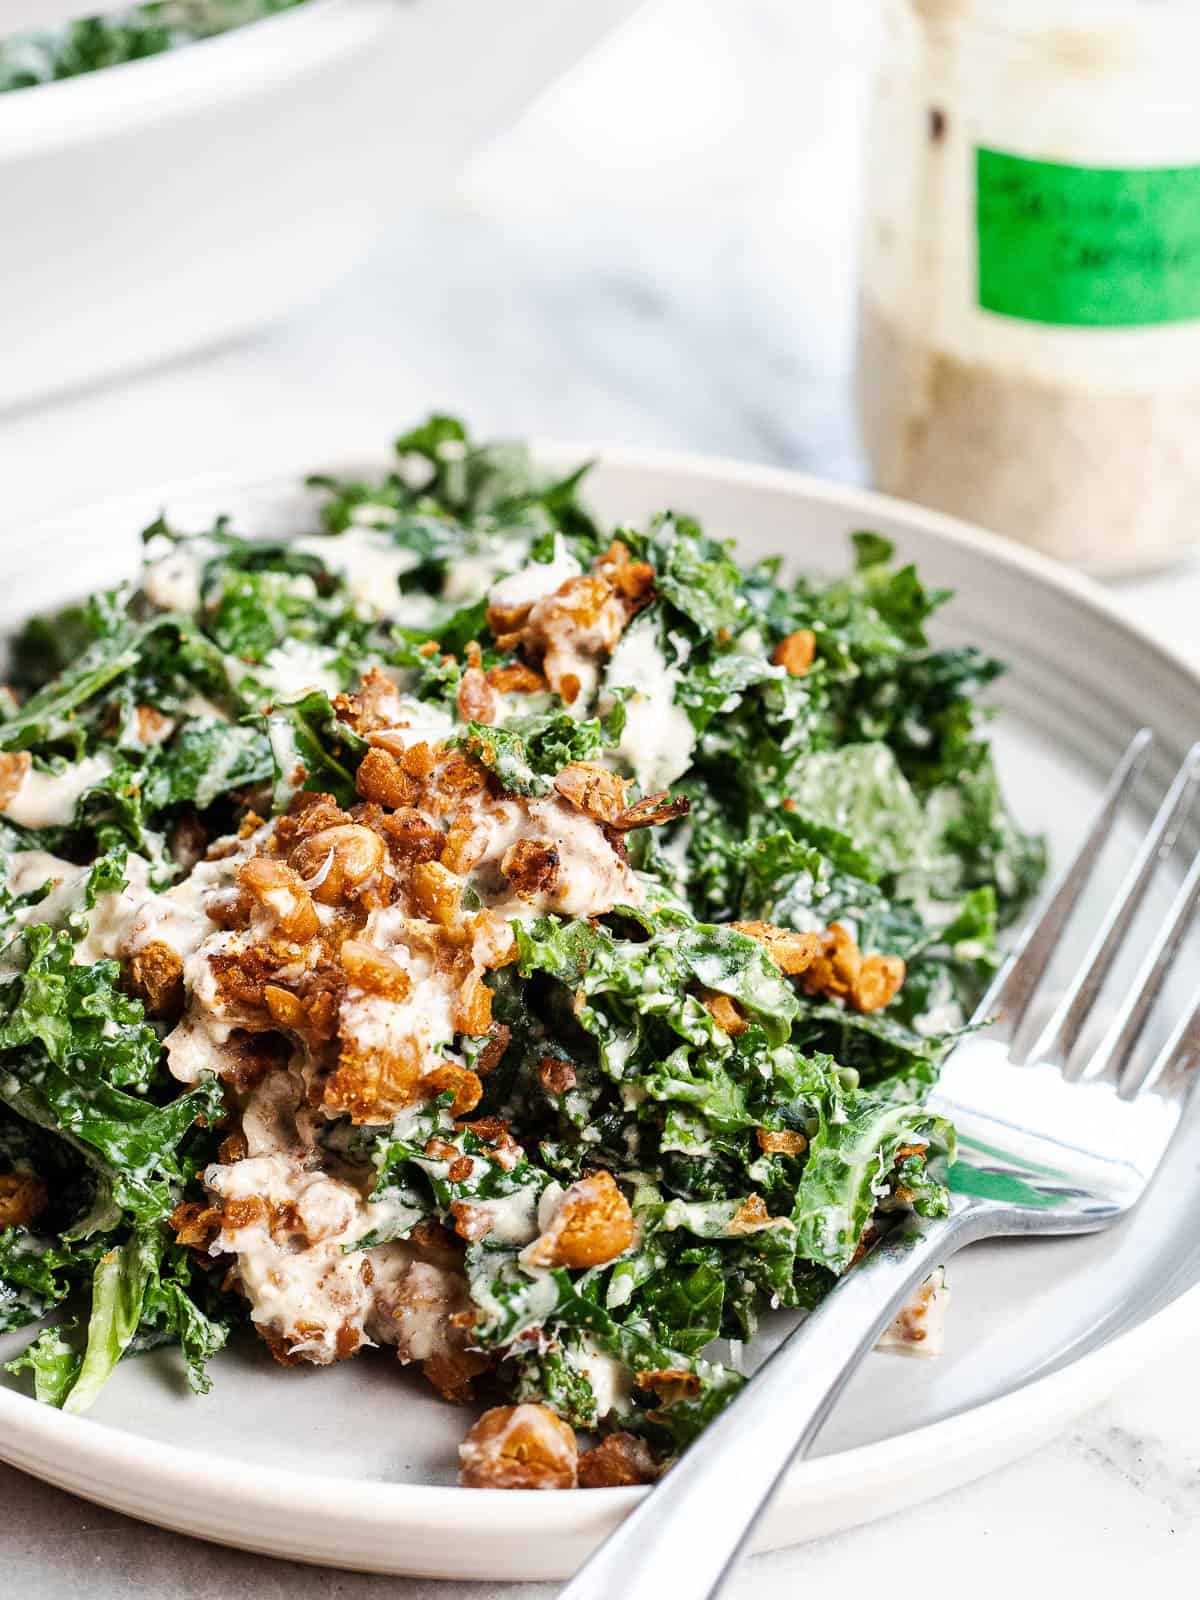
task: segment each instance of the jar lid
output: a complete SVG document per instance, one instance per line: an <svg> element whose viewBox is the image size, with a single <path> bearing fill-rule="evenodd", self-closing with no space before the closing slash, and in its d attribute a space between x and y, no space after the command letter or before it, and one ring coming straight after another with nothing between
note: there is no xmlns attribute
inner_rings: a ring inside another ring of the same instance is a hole
<svg viewBox="0 0 1200 1600"><path fill-rule="evenodd" d="M1083 68L1129 66L1148 60L1170 60L1184 45L1200 43L1200 0L885 0L885 9L904 25L945 41L956 36L1001 37L1051 51L1065 64ZM1192 56L1185 65L1192 71Z"/></svg>
<svg viewBox="0 0 1200 1600"><path fill-rule="evenodd" d="M1156 16L1200 15L1200 0L903 0L909 10L926 21L944 23L971 21L1058 24L1064 20L1123 20L1132 17L1148 21Z"/></svg>

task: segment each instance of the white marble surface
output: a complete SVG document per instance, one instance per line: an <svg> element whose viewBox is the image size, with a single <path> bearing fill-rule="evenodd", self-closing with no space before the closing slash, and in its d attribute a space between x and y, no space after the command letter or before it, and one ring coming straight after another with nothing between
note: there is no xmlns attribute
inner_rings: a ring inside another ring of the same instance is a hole
<svg viewBox="0 0 1200 1600"><path fill-rule="evenodd" d="M17 528L30 514L247 459L288 432L319 462L332 425L373 445L429 405L461 409L481 429L693 449L801 466L839 479L862 476L846 400L859 128L870 39L869 0L819 7L774 0L651 0L644 12L481 158L436 216L402 218L381 250L308 315L248 343L30 413L0 417L1 521ZM1200 1393L1189 1352L1180 1353L1030 1459L897 1518L747 1565L729 1593L771 1600L834 1583L848 1596L951 1583L979 1594L1055 1592L1193 1594L1200 1548ZM7 1592L63 1600L84 1588L98 1600L128 1597L324 1596L518 1600L553 1593L544 1586L441 1585L318 1572L209 1547L128 1522L0 1468L0 1564ZM1129 611L1197 660L1198 567L1123 587Z"/></svg>

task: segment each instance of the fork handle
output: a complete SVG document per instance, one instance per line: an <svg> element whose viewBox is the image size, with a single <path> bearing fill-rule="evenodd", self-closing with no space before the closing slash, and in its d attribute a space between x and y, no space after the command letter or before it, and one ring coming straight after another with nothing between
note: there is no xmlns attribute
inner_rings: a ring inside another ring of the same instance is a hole
<svg viewBox="0 0 1200 1600"><path fill-rule="evenodd" d="M811 1444L845 1384L913 1289L962 1244L989 1231L982 1206L962 1196L952 1196L951 1214L936 1220L909 1219L892 1230L862 1263L843 1278L816 1311L788 1336L741 1392L588 1561L558 1597L565 1600L705 1600L717 1594L769 1498L791 1461Z"/></svg>

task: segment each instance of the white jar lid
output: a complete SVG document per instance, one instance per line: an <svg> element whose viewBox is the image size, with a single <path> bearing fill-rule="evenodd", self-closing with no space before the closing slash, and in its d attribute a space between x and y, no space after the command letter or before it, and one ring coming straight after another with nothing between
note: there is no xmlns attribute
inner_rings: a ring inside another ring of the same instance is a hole
<svg viewBox="0 0 1200 1600"><path fill-rule="evenodd" d="M915 19L932 26L978 25L1015 33L1091 25L1134 24L1138 29L1153 32L1155 23L1173 26L1180 22L1200 22L1200 0L886 0L891 7L910 13Z"/></svg>
<svg viewBox="0 0 1200 1600"><path fill-rule="evenodd" d="M883 0L885 13L902 36L940 48L1032 52L1074 74L1153 70L1193 82L1195 53L1200 46L1200 0Z"/></svg>
<svg viewBox="0 0 1200 1600"><path fill-rule="evenodd" d="M1076 21L1100 21L1136 19L1147 22L1156 17L1200 16L1200 0L901 0L901 4L922 19L932 23L985 22L992 24L1010 23L1016 28L1030 25L1055 26Z"/></svg>

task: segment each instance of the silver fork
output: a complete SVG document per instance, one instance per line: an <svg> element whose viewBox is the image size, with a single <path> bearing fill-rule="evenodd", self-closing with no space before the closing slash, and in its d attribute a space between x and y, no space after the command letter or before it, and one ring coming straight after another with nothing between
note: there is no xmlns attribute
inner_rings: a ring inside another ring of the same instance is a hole
<svg viewBox="0 0 1200 1600"><path fill-rule="evenodd" d="M983 1028L961 1040L946 1062L930 1108L956 1123L961 1151L949 1215L938 1219L903 1218L775 1351L741 1392L563 1590L559 1600L696 1600L717 1594L789 1463L810 1446L846 1382L906 1299L946 1257L964 1245L988 1236L1085 1233L1107 1228L1126 1215L1145 1193L1179 1121L1191 1085L1188 1068L1200 1051L1200 996L1147 1067L1138 1067L1134 1049L1191 925L1200 896L1200 854L1195 860L1123 1001L1094 1051L1082 1051L1085 1026L1159 865L1172 847L1200 777L1200 743L1189 752L1080 966L1045 1024L1038 1028L1033 1004L1056 948L1148 753L1152 735L1142 729L1117 767L1085 840L975 1013Z"/></svg>

